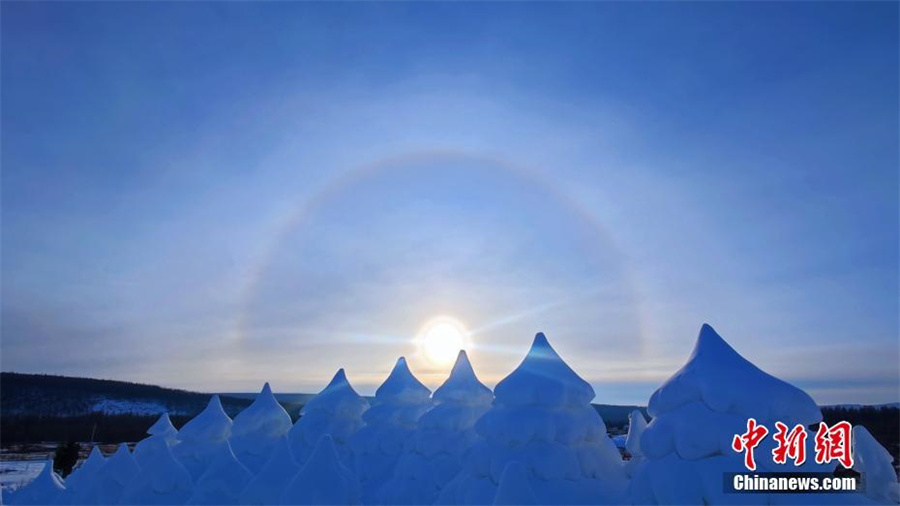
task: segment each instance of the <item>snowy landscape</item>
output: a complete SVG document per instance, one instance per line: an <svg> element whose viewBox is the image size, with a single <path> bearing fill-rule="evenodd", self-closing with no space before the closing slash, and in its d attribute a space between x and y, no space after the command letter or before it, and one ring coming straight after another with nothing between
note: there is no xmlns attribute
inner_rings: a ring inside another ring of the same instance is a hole
<svg viewBox="0 0 900 506"><path fill-rule="evenodd" d="M448 379L433 393L415 377L401 356L371 402L355 393L342 368L320 393L307 402L295 424L266 383L251 405L230 419L216 394L203 411L177 430L165 412L132 450L125 443L105 457L97 445L66 480L53 471L52 462L29 465L34 479L2 497L8 504L363 504L367 505L484 504L890 504L900 502L900 487L890 454L861 425L854 428L853 458L864 487L858 493L729 495L722 487L724 473L744 471L742 456L731 449L731 441L750 417L763 422L797 423L811 427L823 419L820 410L805 392L760 370L737 353L709 325L704 325L686 364L654 392L649 401L650 423L635 409L621 453L609 435L603 419L591 405L595 390L560 358L544 334L538 333L521 364L491 391L479 379L464 350L460 351ZM757 453L758 464L771 472L787 472L772 460L771 446L762 445ZM800 471L834 472L838 464L807 463Z"/></svg>

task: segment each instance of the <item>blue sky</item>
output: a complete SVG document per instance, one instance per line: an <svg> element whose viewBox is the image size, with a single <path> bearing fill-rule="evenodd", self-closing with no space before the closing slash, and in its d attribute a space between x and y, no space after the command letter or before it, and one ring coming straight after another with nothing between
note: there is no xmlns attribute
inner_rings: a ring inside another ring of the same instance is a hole
<svg viewBox="0 0 900 506"><path fill-rule="evenodd" d="M437 386L448 371L423 359L412 339L429 319L450 314L473 330L471 356L477 372L491 385L515 367L539 329L597 392L597 403L640 403L685 361L702 322L710 322L739 352L765 370L805 388L821 403L899 401L898 240L898 7L897 3L806 2L686 3L234 3L4 2L2 6L2 303L2 370L115 378L210 391L252 391L268 379L277 391L318 391L341 366L361 392L372 392L401 354L429 386Z"/></svg>

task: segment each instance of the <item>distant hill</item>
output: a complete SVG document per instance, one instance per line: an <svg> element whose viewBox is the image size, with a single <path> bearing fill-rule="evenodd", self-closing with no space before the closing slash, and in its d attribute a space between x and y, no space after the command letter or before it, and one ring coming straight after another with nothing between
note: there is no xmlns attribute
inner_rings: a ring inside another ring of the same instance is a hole
<svg viewBox="0 0 900 506"><path fill-rule="evenodd" d="M5 416L69 417L84 416L94 413L102 413L110 415L138 415L157 416L163 412L178 415L192 416L200 412L209 402L211 395L156 386L111 380L5 372L0 374L0 413ZM251 399L221 397L224 409L232 416L251 403Z"/></svg>

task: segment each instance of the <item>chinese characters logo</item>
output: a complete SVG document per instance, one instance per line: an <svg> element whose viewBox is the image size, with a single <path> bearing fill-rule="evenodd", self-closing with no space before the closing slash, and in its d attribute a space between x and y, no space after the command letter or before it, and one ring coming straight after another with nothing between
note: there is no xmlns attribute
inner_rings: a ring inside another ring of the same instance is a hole
<svg viewBox="0 0 900 506"><path fill-rule="evenodd" d="M851 447L851 425L845 420L830 427L823 422L819 424L814 440L815 462L822 465L836 460L847 469L853 466ZM799 424L791 428L781 422L775 422L776 431L773 436L777 446L772 451L773 461L777 464L786 464L789 458L796 466L800 466L807 460L806 450L807 432L804 426ZM746 433L736 434L732 441L732 448L735 452L744 453L744 463L747 470L756 471L754 451L769 433L769 429L761 425L753 418L748 418Z"/></svg>

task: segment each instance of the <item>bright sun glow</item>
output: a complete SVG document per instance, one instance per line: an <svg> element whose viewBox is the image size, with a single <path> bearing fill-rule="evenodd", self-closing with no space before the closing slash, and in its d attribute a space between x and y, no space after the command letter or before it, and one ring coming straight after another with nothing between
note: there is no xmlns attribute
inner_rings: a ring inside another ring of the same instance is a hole
<svg viewBox="0 0 900 506"><path fill-rule="evenodd" d="M458 354L459 350L468 348L469 342L469 334L463 325L455 319L444 317L438 317L426 324L418 338L419 348L429 361L437 365L448 365L454 362Z"/></svg>

